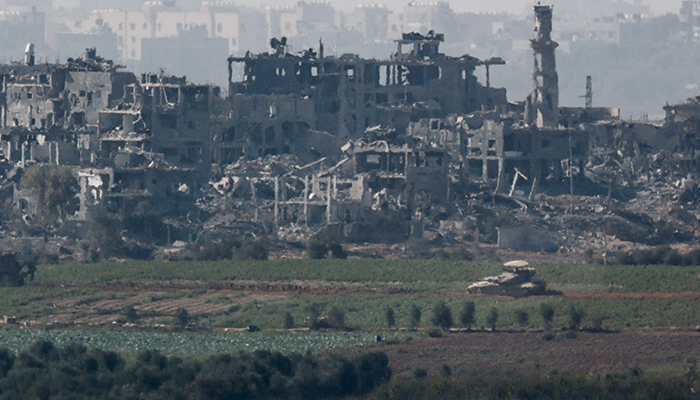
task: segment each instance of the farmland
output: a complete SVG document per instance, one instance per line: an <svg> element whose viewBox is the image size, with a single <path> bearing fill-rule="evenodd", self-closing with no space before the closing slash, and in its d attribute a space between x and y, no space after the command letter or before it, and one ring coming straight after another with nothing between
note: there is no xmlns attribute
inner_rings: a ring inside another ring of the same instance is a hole
<svg viewBox="0 0 700 400"><path fill-rule="evenodd" d="M237 262L143 262L41 265L32 280L20 288L0 288L0 314L17 316L18 322L29 324L29 329L8 326L0 332L0 346L18 350L37 339L47 339L62 344L74 341L107 350L130 352L153 349L176 354L207 354L252 349L263 349L286 352L340 352L351 354L377 349L387 353L397 377L411 377L416 369L424 368L429 376L438 376L446 364L458 375L512 372L551 375L552 371L626 371L636 365L651 373L682 373L688 358L699 357L700 303L700 267L557 264L534 265L538 277L547 281L549 288L562 294L515 299L507 297L471 295L465 291L469 283L502 270L500 263L460 262L425 260L288 260ZM432 310L440 300L453 312L456 328L433 336ZM308 332L304 320L313 310L323 318L341 312L342 328ZM460 326L458 314L467 301L475 304L475 319L469 330ZM553 308L551 337L546 339L540 312L543 304ZM583 311L579 333L568 332L571 309ZM493 308L499 312L492 331L486 319ZM423 314L412 329L411 313L416 308ZM248 324L262 328L262 333L241 332ZM388 326L386 309L392 309L394 326ZM188 330L178 315L186 311ZM373 345L377 333L386 339Z"/></svg>

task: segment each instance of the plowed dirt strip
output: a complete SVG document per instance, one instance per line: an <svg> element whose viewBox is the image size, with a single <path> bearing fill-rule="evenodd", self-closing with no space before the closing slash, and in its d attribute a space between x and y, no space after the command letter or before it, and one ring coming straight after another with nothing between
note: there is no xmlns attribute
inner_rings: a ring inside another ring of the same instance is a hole
<svg viewBox="0 0 700 400"><path fill-rule="evenodd" d="M415 295L454 298L467 298L490 297L503 298L508 296L491 296L480 294L471 294L465 291L430 291L403 289L371 288L344 287L340 282L339 286L325 287L306 286L297 284L280 284L263 282L256 284L167 284L160 285L150 284L94 285L70 285L54 282L46 282L39 284L29 284L33 286L45 286L57 288L88 288L111 292L142 292L142 291L171 293L175 292L199 290L241 292L249 294L266 294L271 293L282 295L302 294L311 295L356 294L401 295ZM600 292L580 292L556 294L541 297L581 299L593 299L597 298L616 299L629 298L648 299L700 298L700 292L685 291L681 292Z"/></svg>
<svg viewBox="0 0 700 400"><path fill-rule="evenodd" d="M543 340L540 333L526 333L513 331L452 333L441 338L417 338L409 342L384 347L383 351L388 354L393 371L398 376L412 377L414 368L425 368L430 376L439 376L443 365L451 366L455 373L474 375L523 374L537 374L550 375L566 371L591 372L595 373L626 372L635 367L645 370L659 368L677 368L680 374L689 359L700 357L700 332L641 329L628 329L617 333L601 333L579 332L575 339L566 338L560 331L552 341ZM369 350L361 349L351 349L346 352L353 356Z"/></svg>

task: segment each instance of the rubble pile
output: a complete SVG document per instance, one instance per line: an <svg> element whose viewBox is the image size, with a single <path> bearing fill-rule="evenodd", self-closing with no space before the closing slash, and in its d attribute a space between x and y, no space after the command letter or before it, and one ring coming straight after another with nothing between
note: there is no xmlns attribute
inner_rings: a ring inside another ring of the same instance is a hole
<svg viewBox="0 0 700 400"><path fill-rule="evenodd" d="M666 119L654 122L622 121L618 108L587 107L559 107L551 6L536 5L534 58L530 95L522 102L509 102L504 89L491 87L489 69L506 62L497 56L484 61L467 55L452 57L439 52L445 36L437 32L403 34L396 42L396 50L385 60L365 59L355 54L324 55L322 46L295 54L281 40L271 42L271 52L229 58L229 88L225 98L217 86L188 83L185 77L148 73L138 77L99 57L94 49L64 64L14 63L3 71L0 132L0 238L11 242L25 236L74 244L68 253L79 259L141 255L169 258L212 243L227 246L226 237L271 243L273 256L297 256L311 237L331 236L347 243L351 256L451 256L467 258L499 250L578 254L592 252L607 259L619 250L654 245L697 246L700 236L699 182L700 146L700 99L665 107ZM55 204L57 218L40 226L35 217L46 200L21 184L23 175L33 166L58 165L69 169L76 182L63 182L63 189L78 192L76 205ZM484 67L488 77L485 86L477 80L475 70ZM119 253L118 248L141 249Z"/></svg>

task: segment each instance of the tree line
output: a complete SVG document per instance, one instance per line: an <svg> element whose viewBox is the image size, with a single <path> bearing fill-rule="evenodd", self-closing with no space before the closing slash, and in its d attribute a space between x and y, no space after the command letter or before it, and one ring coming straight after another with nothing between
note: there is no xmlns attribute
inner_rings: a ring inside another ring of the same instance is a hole
<svg viewBox="0 0 700 400"><path fill-rule="evenodd" d="M51 398L90 399L251 399L286 398L313 399L365 395L378 385L391 379L391 372L386 354L379 352L366 353L351 360L340 355L318 356L307 354L284 355L278 352L260 351L187 358L166 355L154 350L143 351L132 357L125 357L115 352L89 348L79 344L58 347L49 341L38 341L16 355L7 349L0 349L0 399L47 399Z"/></svg>

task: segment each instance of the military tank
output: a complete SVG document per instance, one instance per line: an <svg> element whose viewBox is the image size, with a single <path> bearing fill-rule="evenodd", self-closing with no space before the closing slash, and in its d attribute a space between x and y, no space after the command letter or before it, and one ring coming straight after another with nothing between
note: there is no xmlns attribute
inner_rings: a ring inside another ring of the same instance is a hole
<svg viewBox="0 0 700 400"><path fill-rule="evenodd" d="M530 267L526 267L527 263L523 261L518 261L518 264L510 262L503 265L512 267L497 276L486 277L470 285L466 290L472 294L480 294L509 296L517 298L521 297L544 294L546 290L546 282L539 279L534 279L535 273L535 269Z"/></svg>

